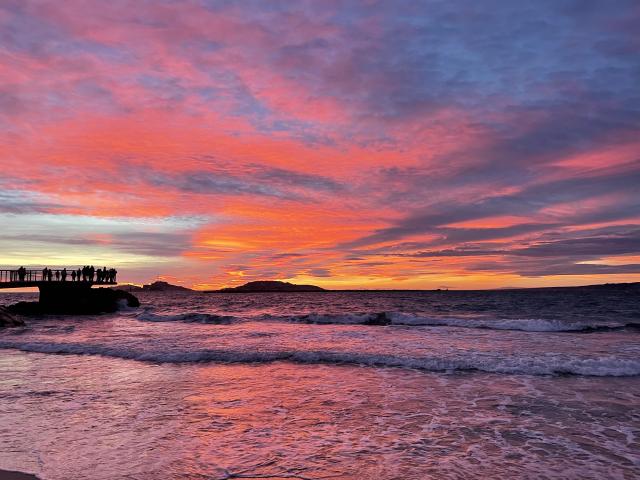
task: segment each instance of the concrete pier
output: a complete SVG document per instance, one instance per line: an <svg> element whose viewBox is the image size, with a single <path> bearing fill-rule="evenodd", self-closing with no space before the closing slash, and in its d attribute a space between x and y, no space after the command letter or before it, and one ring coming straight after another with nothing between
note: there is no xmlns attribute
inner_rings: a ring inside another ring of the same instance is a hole
<svg viewBox="0 0 640 480"><path fill-rule="evenodd" d="M50 311L57 311L65 308L70 305L89 305L91 301L92 282L61 282L40 282L38 286L39 292L39 302L43 309Z"/></svg>
<svg viewBox="0 0 640 480"><path fill-rule="evenodd" d="M44 312L89 312L110 310L115 308L116 302L114 295L106 289L93 289L93 285L116 285L115 277L101 276L99 282L94 274L83 279L81 275L76 275L74 280L68 272L78 272L77 268L68 269L57 269L48 271L19 269L13 270L0 270L0 289L7 289L37 287L39 291L38 310Z"/></svg>

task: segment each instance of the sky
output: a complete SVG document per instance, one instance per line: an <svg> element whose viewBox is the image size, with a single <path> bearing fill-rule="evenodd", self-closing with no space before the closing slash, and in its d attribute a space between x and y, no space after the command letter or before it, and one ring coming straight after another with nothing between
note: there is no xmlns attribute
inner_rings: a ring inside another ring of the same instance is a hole
<svg viewBox="0 0 640 480"><path fill-rule="evenodd" d="M635 0L538 0L530 3L507 0L352 0L183 0L0 0L0 262L1 268L86 265L117 267L120 281L142 283L159 279L200 289L232 286L255 280L282 280L338 288L496 288L640 281L640 28L640 4Z"/></svg>

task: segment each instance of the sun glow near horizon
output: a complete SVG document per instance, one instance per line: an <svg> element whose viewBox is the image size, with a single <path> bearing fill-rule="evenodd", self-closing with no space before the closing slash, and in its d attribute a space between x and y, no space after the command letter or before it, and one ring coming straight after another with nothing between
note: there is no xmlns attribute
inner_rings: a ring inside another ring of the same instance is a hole
<svg viewBox="0 0 640 480"><path fill-rule="evenodd" d="M505 1L491 7L479 4L351 2L347 4L260 2L107 3L71 1L43 6L37 1L11 2L0 5L0 151L3 169L0 173L0 262L4 267L104 263L120 269L122 281L140 284L163 278L198 289L213 289L262 279L314 284L331 289L378 288L406 289L526 287L640 281L640 153L637 84L637 9L623 2L616 8L594 5L597 15L546 2L521 8Z"/></svg>

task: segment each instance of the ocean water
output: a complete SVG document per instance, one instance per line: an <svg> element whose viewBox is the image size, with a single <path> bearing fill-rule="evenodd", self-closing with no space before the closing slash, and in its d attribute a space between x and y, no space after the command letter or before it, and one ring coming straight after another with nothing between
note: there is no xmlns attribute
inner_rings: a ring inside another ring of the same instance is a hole
<svg viewBox="0 0 640 480"><path fill-rule="evenodd" d="M142 307L94 317L44 317L31 320L26 328L0 331L0 468L32 472L44 479L230 479L235 478L344 479L514 478L619 479L640 478L640 288L618 288L475 292L377 292L249 294L141 293ZM30 294L1 294L0 305L29 298Z"/></svg>

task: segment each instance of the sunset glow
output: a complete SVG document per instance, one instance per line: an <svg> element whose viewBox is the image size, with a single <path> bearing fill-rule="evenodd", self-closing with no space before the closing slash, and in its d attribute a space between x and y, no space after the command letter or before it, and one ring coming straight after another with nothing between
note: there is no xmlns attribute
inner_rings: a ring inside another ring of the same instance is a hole
<svg viewBox="0 0 640 480"><path fill-rule="evenodd" d="M260 279L284 280L333 288L493 288L640 281L640 10L636 2L532 2L524 9L515 2L398 2L126 1L67 0L60 2L10 0L0 3L0 263L3 268L101 264L117 267L121 282L141 283L161 279L200 289L218 288Z"/></svg>

